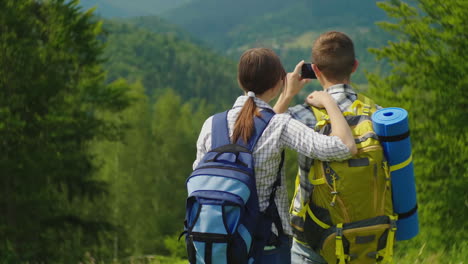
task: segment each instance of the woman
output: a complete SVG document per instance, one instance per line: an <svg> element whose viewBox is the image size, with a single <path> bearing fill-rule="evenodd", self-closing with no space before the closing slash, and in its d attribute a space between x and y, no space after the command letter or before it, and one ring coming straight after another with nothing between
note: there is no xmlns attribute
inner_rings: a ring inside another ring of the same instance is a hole
<svg viewBox="0 0 468 264"><path fill-rule="evenodd" d="M282 159L281 154L286 147L312 158L324 160L344 160L350 158L356 148L350 129L333 99L326 92L314 92L312 101L315 106L326 108L331 120L333 131L333 136L320 135L300 122L293 119L288 114L278 114L273 116L258 141L253 151L255 166L256 183L260 209L262 212L268 206L270 194ZM259 116L264 111L274 110L268 103L279 95L282 89L284 89L277 103L281 109L302 89L308 80L301 79L299 74L303 61L296 66L294 72L287 75L278 57L272 50L263 48L256 48L245 51L240 59L238 66L238 83L246 95L238 97L232 108L228 113L228 121L229 133L233 143L240 139L246 143L251 136L254 128L254 116ZM261 263L290 263L290 238L292 231L289 224L288 205L286 188L283 183L277 190L275 200L284 234L279 234L281 243L279 247L265 247ZM204 122L197 144L197 157L193 165L194 170L202 158L211 148L211 138L212 116ZM284 170L281 170L281 182L284 183ZM277 233L276 228L272 227L274 232Z"/></svg>

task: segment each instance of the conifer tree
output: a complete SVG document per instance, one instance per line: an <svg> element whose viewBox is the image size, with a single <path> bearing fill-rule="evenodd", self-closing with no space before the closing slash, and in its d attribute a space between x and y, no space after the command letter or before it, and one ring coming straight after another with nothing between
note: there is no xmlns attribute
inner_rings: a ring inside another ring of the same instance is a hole
<svg viewBox="0 0 468 264"><path fill-rule="evenodd" d="M468 32L468 1L449 0L441 2L434 0L419 0L408 3L400 0L391 0L379 4L394 21L380 23L381 27L395 35L397 41L389 42L387 46L373 51L379 59L387 61L393 70L387 77L380 77L376 74L370 74L369 78L374 96L385 106L397 106L407 109L409 113L412 146L418 195L421 230L418 241L428 243L426 248L439 251L445 247L458 246L466 237L465 231L468 227L467 215L468 185L467 177L468 149L467 109L468 100L464 93L468 84Z"/></svg>
<svg viewBox="0 0 468 264"><path fill-rule="evenodd" d="M103 231L113 229L97 201L108 191L105 182L97 180L93 177L95 169L91 161L93 157L88 153L88 143L97 137L114 138L118 137L115 123L102 120L96 113L100 111L116 112L126 107L128 103L125 93L126 87L105 85L101 57L103 46L99 40L100 26L90 11L84 12L78 8L77 1L51 0L2 0L0 6L0 216L0 263L76 263L86 252L97 248Z"/></svg>

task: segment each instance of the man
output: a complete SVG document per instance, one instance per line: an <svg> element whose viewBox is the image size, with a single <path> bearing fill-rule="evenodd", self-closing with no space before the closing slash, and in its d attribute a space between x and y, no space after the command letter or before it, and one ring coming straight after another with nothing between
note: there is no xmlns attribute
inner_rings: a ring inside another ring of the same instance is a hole
<svg viewBox="0 0 468 264"><path fill-rule="evenodd" d="M312 67L318 80L325 91L330 94L337 103L342 113L357 99L357 95L353 90L350 84L351 80L351 74L358 68L358 62L355 57L354 46L352 40L346 35L340 32L332 31L320 35L313 45L312 52L312 58L313 62ZM291 223L294 233L294 239L291 251L293 264L305 263L326 264L325 260L307 244L307 240L304 233L304 220L296 214L303 209L303 204L308 201L313 190L313 185L309 182L308 176L314 160L299 154L299 159L298 157L300 184L297 185L295 194L291 208ZM289 108L288 112L296 119L302 122L313 129L317 122L315 117L309 106L314 94L310 94L306 99L306 103ZM289 103L285 99L282 105L275 107L275 110L284 111Z"/></svg>

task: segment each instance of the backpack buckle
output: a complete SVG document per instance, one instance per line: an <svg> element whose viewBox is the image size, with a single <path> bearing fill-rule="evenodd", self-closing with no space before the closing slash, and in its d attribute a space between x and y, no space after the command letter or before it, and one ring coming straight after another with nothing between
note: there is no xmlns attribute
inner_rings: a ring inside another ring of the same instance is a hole
<svg viewBox="0 0 468 264"><path fill-rule="evenodd" d="M371 109L370 105L364 104L363 107L362 111L364 113L362 114L369 115Z"/></svg>
<svg viewBox="0 0 468 264"><path fill-rule="evenodd" d="M396 231L397 229L396 220L394 219L390 219L390 226L392 231Z"/></svg>
<svg viewBox="0 0 468 264"><path fill-rule="evenodd" d="M336 238L339 240L343 239L342 238L343 233L342 228L338 228L337 231Z"/></svg>
<svg viewBox="0 0 468 264"><path fill-rule="evenodd" d="M343 224L341 223L339 224L337 224L336 229L336 239L338 240L342 240L343 232Z"/></svg>

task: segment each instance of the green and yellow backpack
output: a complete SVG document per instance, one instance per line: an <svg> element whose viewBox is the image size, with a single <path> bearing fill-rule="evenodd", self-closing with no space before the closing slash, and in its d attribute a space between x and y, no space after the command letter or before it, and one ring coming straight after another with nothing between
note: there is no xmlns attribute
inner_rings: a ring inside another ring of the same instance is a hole
<svg viewBox="0 0 468 264"><path fill-rule="evenodd" d="M308 201L303 201L303 205L301 212L293 212L296 216L300 216L304 220L303 233L307 243L315 250L321 254L328 263L333 264L357 263L361 264L382 263L390 263L392 259L396 227L396 217L393 212L390 176L389 171L382 147L372 125L371 116L377 109L373 101L362 95L358 95L357 100L343 113L352 131L359 152L349 160L338 162L323 162L315 159L308 177L313 187L312 195ZM317 120L316 131L327 135L331 133L331 126L325 109L311 108ZM295 184L300 184L298 179Z"/></svg>

